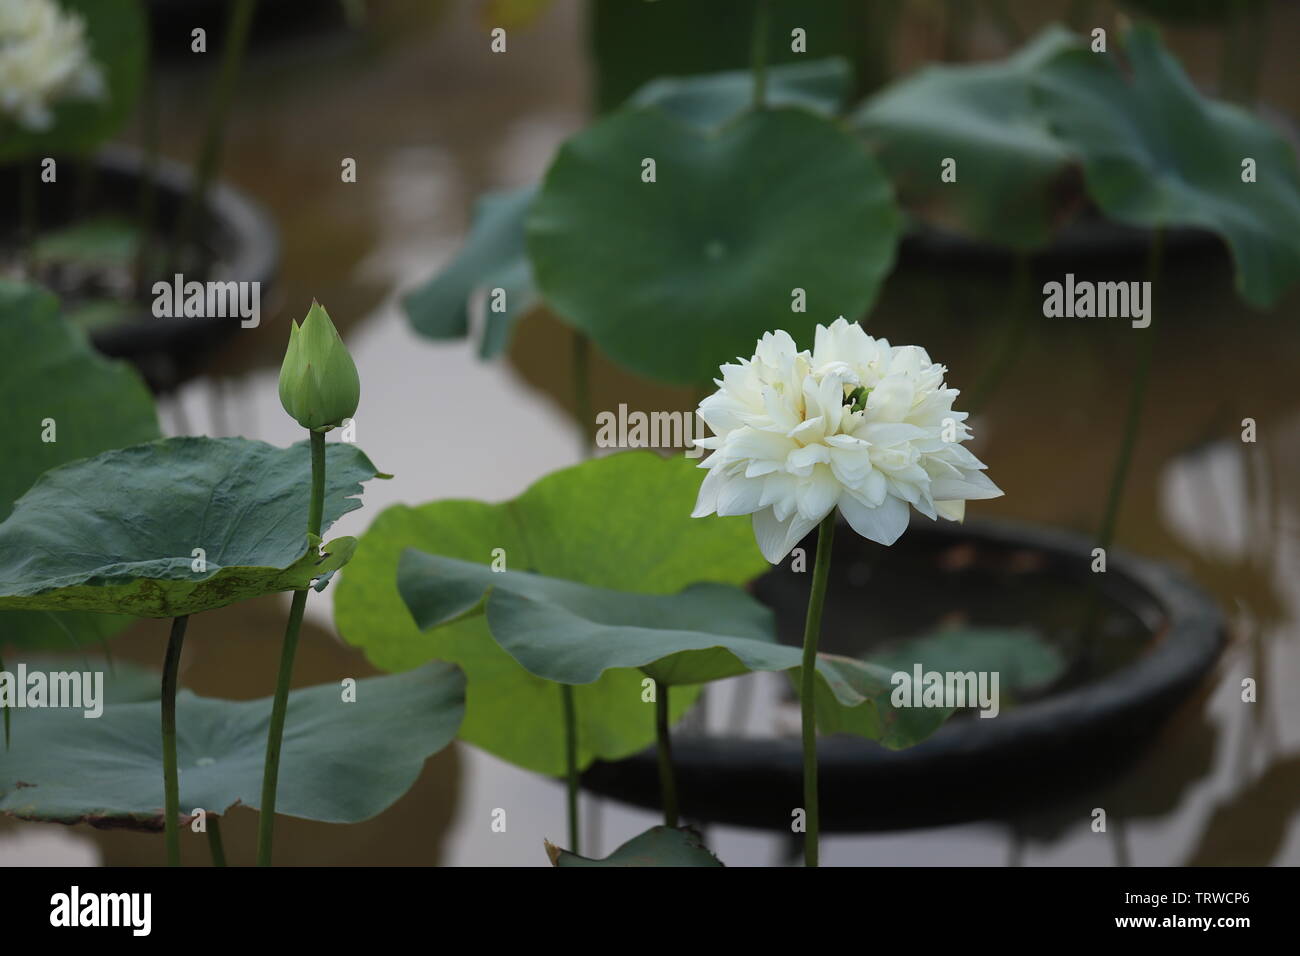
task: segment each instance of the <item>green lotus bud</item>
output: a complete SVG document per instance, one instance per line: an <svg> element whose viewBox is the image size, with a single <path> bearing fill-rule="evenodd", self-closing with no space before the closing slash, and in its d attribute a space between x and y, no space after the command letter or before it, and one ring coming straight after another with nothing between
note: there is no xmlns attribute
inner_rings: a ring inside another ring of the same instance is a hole
<svg viewBox="0 0 1300 956"><path fill-rule="evenodd" d="M301 325L291 322L290 338L279 376L279 395L285 411L306 429L326 431L354 415L359 401L359 377L354 363L325 309L315 301Z"/></svg>

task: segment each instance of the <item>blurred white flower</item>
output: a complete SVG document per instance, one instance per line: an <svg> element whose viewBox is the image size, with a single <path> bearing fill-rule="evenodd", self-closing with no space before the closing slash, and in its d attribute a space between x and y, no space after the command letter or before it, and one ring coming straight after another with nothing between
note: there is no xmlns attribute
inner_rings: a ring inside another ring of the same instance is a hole
<svg viewBox="0 0 1300 956"><path fill-rule="evenodd" d="M107 92L101 68L91 59L81 16L62 10L54 0L0 0L0 110L31 131L44 131L53 124L52 107L61 99L102 99Z"/></svg>
<svg viewBox="0 0 1300 956"><path fill-rule="evenodd" d="M829 327L817 326L813 352L799 351L786 331L764 334L753 358L722 366L718 391L703 400L698 411L715 436L697 441L714 452L699 466L707 469L693 516L752 514L757 541L768 562L777 563L836 507L859 535L890 546L907 527L910 505L931 518L963 519L966 500L993 498L1003 493L982 471L986 466L960 444L970 437L965 414L951 409L958 390L944 387L945 366L932 363L925 349L875 339L841 317Z"/></svg>

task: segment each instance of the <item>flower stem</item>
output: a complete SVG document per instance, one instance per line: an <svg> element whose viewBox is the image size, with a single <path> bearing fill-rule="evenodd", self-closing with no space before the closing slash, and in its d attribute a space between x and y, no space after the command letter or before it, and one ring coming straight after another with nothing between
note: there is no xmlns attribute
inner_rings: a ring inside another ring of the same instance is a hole
<svg viewBox="0 0 1300 956"><path fill-rule="evenodd" d="M566 780L566 793L568 828L570 849L575 854L580 853L580 834L578 804L578 773L576 712L573 686L568 684L561 684L565 731Z"/></svg>
<svg viewBox="0 0 1300 956"><path fill-rule="evenodd" d="M753 108L762 109L766 104L766 60L770 4L769 0L757 0L752 28L751 45L751 68L753 79Z"/></svg>
<svg viewBox="0 0 1300 956"><path fill-rule="evenodd" d="M806 817L806 828L804 844L805 866L818 867L818 849L819 827L815 701L816 659L824 601L827 588L831 558L831 551L837 512L833 509L819 525L817 548L804 634L801 674L801 705L804 776L804 806Z"/></svg>
<svg viewBox="0 0 1300 956"><path fill-rule="evenodd" d="M178 668L189 615L174 617L166 650L161 691L161 720L163 751L164 797L164 823L168 866L180 866L179 823L179 781L176 736L176 716L175 705L178 681Z"/></svg>
<svg viewBox="0 0 1300 956"><path fill-rule="evenodd" d="M587 334L576 327L573 331L571 377L573 392L575 421L578 427L583 458L590 458L594 449L594 442L591 428L593 421L590 396L590 366L591 344ZM566 774L566 801L570 850L575 854L579 852L580 840L579 801L576 711L573 686L561 683L565 740Z"/></svg>
<svg viewBox="0 0 1300 956"><path fill-rule="evenodd" d="M210 816L207 821L207 831L208 841L214 867L223 867L227 865L220 827L220 819L215 816Z"/></svg>
<svg viewBox="0 0 1300 956"><path fill-rule="evenodd" d="M673 767L669 719L669 686L656 683L656 700L655 704L658 759L658 767L665 826L674 828L678 826L678 811L677 794Z"/></svg>
<svg viewBox="0 0 1300 956"><path fill-rule="evenodd" d="M257 866L269 866L271 862L275 807L281 749L293 664L309 588L294 592L286 628L267 742L259 821ZM320 536L323 513L325 467L325 433L312 430L310 434L312 470L311 498L309 508L308 530L311 535Z"/></svg>

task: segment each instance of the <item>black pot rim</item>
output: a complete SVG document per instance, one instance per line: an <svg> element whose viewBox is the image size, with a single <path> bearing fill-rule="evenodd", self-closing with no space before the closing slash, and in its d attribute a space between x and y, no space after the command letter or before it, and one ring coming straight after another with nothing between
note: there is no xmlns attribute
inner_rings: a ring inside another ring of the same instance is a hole
<svg viewBox="0 0 1300 956"><path fill-rule="evenodd" d="M928 740L906 750L890 751L870 741L843 735L818 738L823 830L853 832L1018 815L1011 799L978 801L935 813L909 806L908 797L891 798L888 786L943 789L947 778L995 767L1017 767L1028 783L1026 798L1035 803L1036 760L1064 759L1064 767L1040 766L1055 791L1124 767L1140 754L1175 708L1195 690L1213 666L1225 642L1225 623L1217 603L1172 567L1113 548L1108 553L1102 592L1131 606L1138 603L1159 608L1161 621L1145 620L1154 633L1140 657L1102 679L1021 706L991 720L974 717L948 722ZM702 737L683 734L674 737L673 752L684 811L703 821L745 826L788 827L791 794L801 792L802 754L797 738ZM1095 543L1084 535L998 519L956 526L914 522L911 532L956 540L973 538L994 546L1034 548L1048 553L1087 575ZM618 762L593 764L582 781L590 791L648 807L657 807L655 755L650 749ZM870 788L869 805L828 810L827 799L837 787ZM769 782L775 795L765 803L762 795L726 793L731 779ZM1068 766L1074 751L1101 750L1075 769Z"/></svg>
<svg viewBox="0 0 1300 956"><path fill-rule="evenodd" d="M156 317L146 300L119 322L88 330L89 340L102 355L131 361L156 392L168 392L202 369L205 359L216 351L239 326L239 319L216 317ZM280 262L280 237L272 217L252 199L230 185L218 181L209 184L199 221L201 241L214 253L212 267L201 278L205 281L258 283L264 314L269 310ZM112 144L98 149L90 159L91 174L98 181L97 192L123 200L139 192L147 171L152 168L157 236L164 237L176 221L195 184L195 171L182 163L162 157L148 158L144 152L130 145ZM148 275L148 293L158 281L173 282L173 275ZM22 163L10 163L5 169L19 169ZM99 211L115 205L100 202Z"/></svg>
<svg viewBox="0 0 1300 956"><path fill-rule="evenodd" d="M205 201L208 212L209 231L222 246L224 267L207 278L213 281L241 281L258 282L268 290L277 273L280 259L280 242L277 228L269 214L249 197L228 184L219 181L209 184ZM150 315L142 320L94 331L92 338L97 347L108 354L119 357L171 347L175 342L230 323L230 319L183 317L160 318ZM98 169L126 178L143 177L147 161L144 152L130 146L115 144L103 148L95 154ZM190 166L162 157L153 159L156 189L179 199L189 194L194 185L196 175ZM172 277L159 275L154 281L171 281Z"/></svg>

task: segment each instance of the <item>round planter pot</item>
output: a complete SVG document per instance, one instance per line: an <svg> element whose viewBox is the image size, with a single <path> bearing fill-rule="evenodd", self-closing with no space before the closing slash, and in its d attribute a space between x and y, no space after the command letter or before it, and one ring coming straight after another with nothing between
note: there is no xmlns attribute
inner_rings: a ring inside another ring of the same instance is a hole
<svg viewBox="0 0 1300 956"><path fill-rule="evenodd" d="M824 831L858 832L1010 818L1111 779L1139 758L1177 706L1195 690L1215 662L1225 641L1224 623L1214 601L1167 566L1111 551L1104 575L1091 573L1093 542L1080 536L1007 523L917 523L892 548L884 550L844 529L836 538L821 650L860 654L866 629L885 639L927 630L939 619L958 615L971 626L1035 625L1052 641L1077 632L1094 584L1101 604L1101 629L1089 674L1076 665L1045 693L986 720L970 713L954 716L929 739L909 749L892 752L868 740L840 735L819 739L820 822ZM689 820L788 831L791 810L802 805L802 759L799 737L706 736L683 732L674 735L673 754L682 812ZM595 793L647 808L659 807L656 755L649 749L622 761L592 765L582 784ZM811 573L792 573L787 563L754 582L755 594L775 610L779 640L799 644ZM801 545L812 555L816 540Z"/></svg>
<svg viewBox="0 0 1300 956"><path fill-rule="evenodd" d="M91 342L105 355L131 361L155 391L168 391L203 369L213 354L240 326L239 317L155 317L149 301L139 304L137 317L90 330ZM269 215L245 195L228 186L216 182L208 187L204 213L195 218L200 223L197 242L213 265L208 275L185 275L184 280L258 282L262 304L267 303L278 268L280 250L279 235ZM60 164L60 177L68 176L68 188L38 190L38 215L42 229L65 227L82 218L115 217L132 221L138 214L145 177L145 156L137 150L114 145L96 153L89 169L78 169L75 159ZM181 164L158 157L154 170L154 221L157 234L170 237L193 185L193 171ZM147 289L156 281L172 282L173 275L148 275ZM18 169L10 166L0 176L13 181Z"/></svg>

